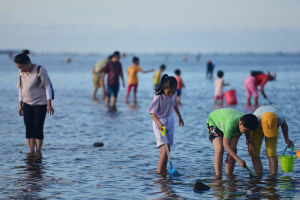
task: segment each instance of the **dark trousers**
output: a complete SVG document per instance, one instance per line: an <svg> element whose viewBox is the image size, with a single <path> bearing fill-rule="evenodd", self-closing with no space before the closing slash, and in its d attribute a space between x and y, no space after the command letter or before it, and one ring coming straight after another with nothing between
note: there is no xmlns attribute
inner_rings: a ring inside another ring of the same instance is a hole
<svg viewBox="0 0 300 200"><path fill-rule="evenodd" d="M26 129L26 136L27 140L29 138L44 139L43 131L44 123L46 115L47 107L46 105L31 105L24 103L23 104L23 112L24 122Z"/></svg>

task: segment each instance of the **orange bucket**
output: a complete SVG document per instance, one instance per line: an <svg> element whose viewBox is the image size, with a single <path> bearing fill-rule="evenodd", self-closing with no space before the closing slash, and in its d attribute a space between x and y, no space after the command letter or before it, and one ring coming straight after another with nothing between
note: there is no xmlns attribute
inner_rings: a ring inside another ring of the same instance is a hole
<svg viewBox="0 0 300 200"><path fill-rule="evenodd" d="M233 90L229 90L225 92L224 93L224 97L227 105L235 105L237 104L236 91L237 90L231 89Z"/></svg>

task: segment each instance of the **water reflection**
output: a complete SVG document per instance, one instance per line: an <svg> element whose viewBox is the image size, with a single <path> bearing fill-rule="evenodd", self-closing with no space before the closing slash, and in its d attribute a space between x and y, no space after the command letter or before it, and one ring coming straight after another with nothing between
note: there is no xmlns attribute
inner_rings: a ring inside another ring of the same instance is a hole
<svg viewBox="0 0 300 200"><path fill-rule="evenodd" d="M161 192L163 196L162 198L156 198L159 199L175 199L173 200L179 199L179 197L176 193L172 188L171 186L172 182L172 179L170 179L166 176L161 175L157 175L160 177L158 177L159 179L155 181L159 186Z"/></svg>
<svg viewBox="0 0 300 200"><path fill-rule="evenodd" d="M42 159L42 155L40 154L35 154L37 155L31 154L27 154L25 160L24 158L25 166L19 166L18 168L24 169L18 173L26 176L20 176L20 179L18 180L18 184L21 188L21 192L19 193L17 197L23 199L42 199L39 194L40 193L41 193L43 189L43 185L42 182L44 173L45 173L43 164Z"/></svg>

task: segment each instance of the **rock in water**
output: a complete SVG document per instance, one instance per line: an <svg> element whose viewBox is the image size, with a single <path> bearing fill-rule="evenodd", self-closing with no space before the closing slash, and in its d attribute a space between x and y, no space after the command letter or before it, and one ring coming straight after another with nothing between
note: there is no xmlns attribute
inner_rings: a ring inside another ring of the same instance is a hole
<svg viewBox="0 0 300 200"><path fill-rule="evenodd" d="M211 188L209 186L205 184L198 180L198 182L197 180L193 187L195 193L196 192L201 192L209 190Z"/></svg>
<svg viewBox="0 0 300 200"><path fill-rule="evenodd" d="M96 142L92 145L95 147L101 147L105 145L101 142Z"/></svg>

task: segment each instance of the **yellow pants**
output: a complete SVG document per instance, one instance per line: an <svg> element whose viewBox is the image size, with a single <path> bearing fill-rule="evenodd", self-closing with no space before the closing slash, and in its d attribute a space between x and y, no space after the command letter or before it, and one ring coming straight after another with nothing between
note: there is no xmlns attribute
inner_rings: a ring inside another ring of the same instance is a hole
<svg viewBox="0 0 300 200"><path fill-rule="evenodd" d="M93 82L94 88L102 88L103 86L101 80L101 76L93 74Z"/></svg>
<svg viewBox="0 0 300 200"><path fill-rule="evenodd" d="M259 157L260 155L261 143L262 145L263 138L265 138L265 142L266 154L268 157L275 157L277 154L276 150L277 146L278 137L265 137L261 128L257 128L255 131L251 131L251 137L252 141L255 151L254 157Z"/></svg>

